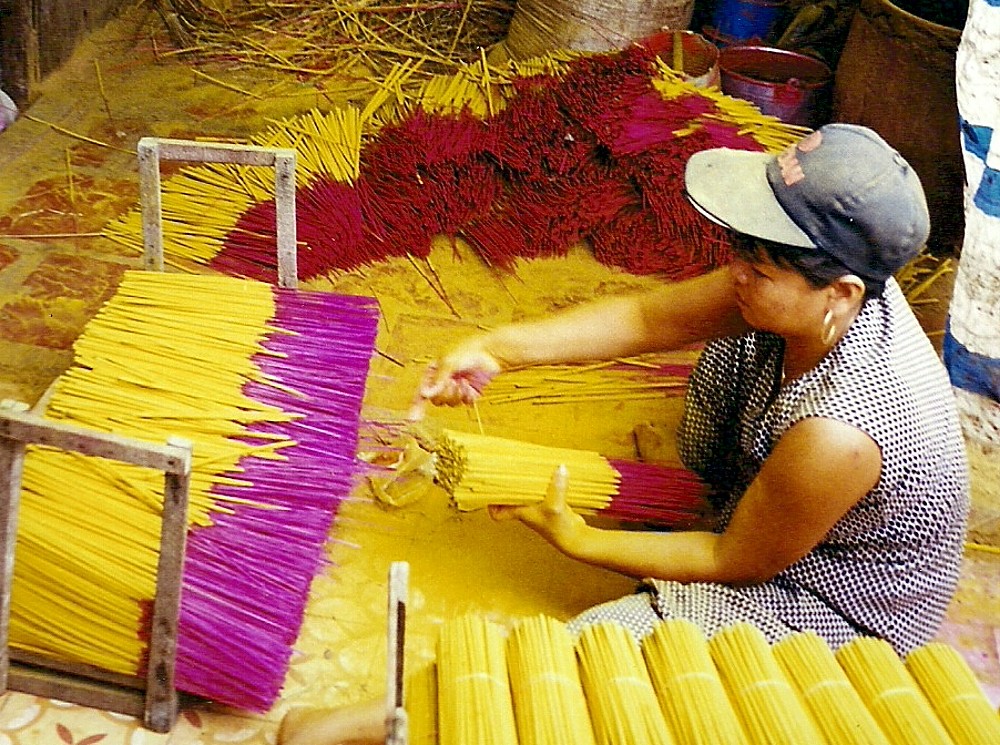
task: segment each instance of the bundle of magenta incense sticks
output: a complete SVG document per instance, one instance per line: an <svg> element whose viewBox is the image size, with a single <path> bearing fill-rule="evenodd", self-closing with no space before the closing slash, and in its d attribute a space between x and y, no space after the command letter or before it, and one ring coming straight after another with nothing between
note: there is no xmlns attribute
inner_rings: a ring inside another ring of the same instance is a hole
<svg viewBox="0 0 1000 745"><path fill-rule="evenodd" d="M705 485L695 474L683 468L607 458L594 451L542 445L512 439L450 430L442 431L435 450L435 479L450 496L458 510L467 511L494 505L522 505L541 501L547 492L550 480L557 466L565 466L568 472L566 498L568 506L583 513L599 514L625 522L656 524L665 527L681 527L689 525L704 515L708 506Z"/></svg>

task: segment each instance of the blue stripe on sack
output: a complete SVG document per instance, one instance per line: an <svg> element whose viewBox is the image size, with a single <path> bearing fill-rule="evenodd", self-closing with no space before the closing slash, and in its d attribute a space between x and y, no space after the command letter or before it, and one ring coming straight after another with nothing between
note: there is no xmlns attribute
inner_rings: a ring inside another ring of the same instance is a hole
<svg viewBox="0 0 1000 745"><path fill-rule="evenodd" d="M988 216L1000 218L1000 171L987 166L973 197L973 205ZM960 126L963 148L974 157L981 160L985 163L991 144L994 130L986 126L972 124L965 119L960 117Z"/></svg>
<svg viewBox="0 0 1000 745"><path fill-rule="evenodd" d="M973 200L975 207L991 217L1000 218L1000 171L987 167L983 174Z"/></svg>
<svg viewBox="0 0 1000 745"><path fill-rule="evenodd" d="M960 117L960 126L964 149L976 157L985 162L991 142L993 132L992 128L985 126L972 124L965 119Z"/></svg>
<svg viewBox="0 0 1000 745"><path fill-rule="evenodd" d="M951 335L950 322L946 326L942 349L943 360L953 386L957 388L1000 402L1000 360L994 359L969 351Z"/></svg>

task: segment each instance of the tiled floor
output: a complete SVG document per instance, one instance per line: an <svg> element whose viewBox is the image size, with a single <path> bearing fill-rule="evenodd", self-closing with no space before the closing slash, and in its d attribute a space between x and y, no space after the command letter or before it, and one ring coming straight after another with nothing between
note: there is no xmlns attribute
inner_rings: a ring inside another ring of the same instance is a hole
<svg viewBox="0 0 1000 745"><path fill-rule="evenodd" d="M134 11L91 36L66 67L51 77L27 116L0 137L0 283L0 397L33 402L72 360L71 344L126 268L138 267L138 259L96 234L108 220L134 205L137 195L134 148L139 136L245 136L261 129L267 120L306 108L367 99L371 87L281 79L257 71L212 69L212 77L264 97L258 99L208 81L178 60L157 59L148 37L156 18ZM153 734L141 728L135 719L11 692L0 698L0 745L32 745L273 743L277 721L290 706L346 703L382 693L385 665L385 579L391 561L408 560L412 570L407 659L415 666L431 658L436 627L449 615L467 610L503 619L542 611L563 619L589 605L629 591L631 583L616 575L571 563L518 525L494 523L481 513L455 514L436 490L403 509L372 503L361 489L357 500L346 505L338 518L329 571L318 577L282 698L266 716L251 716L203 705L186 708L171 734ZM599 267L583 250L565 259L520 265L517 280L503 284L470 257L442 244L433 257L455 311L451 311L408 264L387 262L358 274L309 283L310 289L375 292L385 317L366 401L366 413L374 418L397 416L407 409L424 363L455 334L607 292L640 286L650 282ZM524 403L432 412L433 426L482 427L489 433L581 448L599 441L610 458L632 455L631 426L646 419L676 420L677 401L619 403L609 417L606 405L571 404L537 407ZM942 635L965 653L994 701L1000 702L997 626L1000 622L999 555L987 549L968 553L962 583ZM981 536L996 536L997 510L987 503L976 513ZM110 99L105 107L94 74L99 67ZM980 494L995 494L994 486L980 484ZM14 234L49 237L15 239Z"/></svg>

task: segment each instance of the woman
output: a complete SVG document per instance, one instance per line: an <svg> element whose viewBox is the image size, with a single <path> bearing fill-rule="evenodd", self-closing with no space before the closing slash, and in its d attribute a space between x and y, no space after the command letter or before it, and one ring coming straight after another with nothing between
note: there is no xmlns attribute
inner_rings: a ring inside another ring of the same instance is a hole
<svg viewBox="0 0 1000 745"><path fill-rule="evenodd" d="M461 343L432 366L420 394L435 405L471 403L484 381L506 369L528 365L619 357L708 342L692 376L678 437L681 457L713 487L720 518L713 531L641 532L597 529L566 507L565 483L574 476L558 468L544 501L534 506L492 508L497 519L519 519L570 557L644 580L637 594L590 609L569 623L571 628L608 620L620 622L641 638L660 618L681 617L694 621L708 634L737 621L752 622L773 641L795 630L813 629L835 647L860 634L882 637L903 653L929 640L940 623L957 583L968 503L967 468L949 381L891 275L916 255L928 236L929 220L920 182L906 162L870 129L835 123L821 128L778 156L722 149L697 153L688 164L685 181L690 201L708 217L734 231L738 253L729 267L643 295L600 300L545 319L504 327ZM323 743L379 741L379 728L336 729L350 718L341 711L289 722L289 745L303 732L324 733Z"/></svg>

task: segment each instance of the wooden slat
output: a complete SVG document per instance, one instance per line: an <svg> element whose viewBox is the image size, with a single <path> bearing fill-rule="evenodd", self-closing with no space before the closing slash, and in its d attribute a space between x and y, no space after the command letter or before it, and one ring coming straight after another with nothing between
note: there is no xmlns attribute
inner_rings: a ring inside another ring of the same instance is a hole
<svg viewBox="0 0 1000 745"><path fill-rule="evenodd" d="M114 435L96 432L75 426L46 421L32 414L0 409L0 438L25 443L44 445L63 450L78 452L87 455L117 460L175 474L181 474L190 472L190 454L182 448L171 445L160 445Z"/></svg>
<svg viewBox="0 0 1000 745"><path fill-rule="evenodd" d="M23 466L25 447L22 442L9 439L0 439L0 560L2 564L0 568L0 690L6 690L8 682L9 658L8 651L10 604L20 496L20 488Z"/></svg>
<svg viewBox="0 0 1000 745"><path fill-rule="evenodd" d="M146 697L144 691L126 687L120 687L108 682L92 680L82 676L73 676L59 671L12 662L9 678L9 689L33 695L65 701L75 704L142 718L146 709Z"/></svg>
<svg viewBox="0 0 1000 745"><path fill-rule="evenodd" d="M145 725L155 732L169 731L178 714L178 699L175 687L175 669L184 557L187 531L188 499L190 473L165 473L164 504L157 578L157 587L151 623L151 638L149 646L146 692ZM171 446L186 448L190 459L191 443L172 439Z"/></svg>
<svg viewBox="0 0 1000 745"><path fill-rule="evenodd" d="M26 670L35 669L44 669L54 673L60 673L67 677L87 678L92 681L106 683L119 688L130 688L141 692L145 686L144 680L138 676L128 675L112 672L99 667L83 663L60 660L43 655L15 648L10 650L11 667L12 671L16 669ZM17 688L12 683L10 688Z"/></svg>
<svg viewBox="0 0 1000 745"><path fill-rule="evenodd" d="M296 189L295 180L296 160L295 151L276 152L275 163L275 187L276 229L278 272L278 285L285 288L295 288L297 284L297 236L296 213Z"/></svg>

